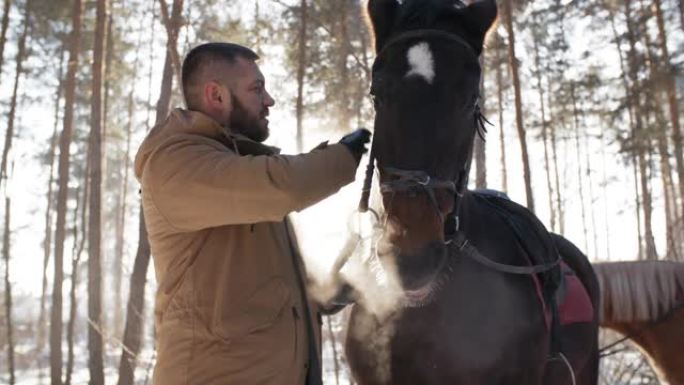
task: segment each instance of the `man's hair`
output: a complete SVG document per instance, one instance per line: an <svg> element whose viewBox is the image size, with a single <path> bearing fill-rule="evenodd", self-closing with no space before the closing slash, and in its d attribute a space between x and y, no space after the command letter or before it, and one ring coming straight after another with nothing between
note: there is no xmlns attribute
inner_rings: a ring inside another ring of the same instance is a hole
<svg viewBox="0 0 684 385"><path fill-rule="evenodd" d="M197 82L202 80L201 77L205 68L213 63L220 62L224 62L231 65L239 58L256 61L260 58L255 52L248 48L234 43L214 42L199 45L190 50L183 61L182 70L182 84L183 94L188 108L197 107L196 95L193 94L193 87L197 85Z"/></svg>

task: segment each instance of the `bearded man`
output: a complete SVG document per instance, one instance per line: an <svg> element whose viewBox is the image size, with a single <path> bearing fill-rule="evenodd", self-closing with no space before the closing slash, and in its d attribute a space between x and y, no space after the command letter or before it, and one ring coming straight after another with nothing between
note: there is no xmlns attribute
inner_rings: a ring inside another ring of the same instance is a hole
<svg viewBox="0 0 684 385"><path fill-rule="evenodd" d="M182 70L183 93L188 109L175 109L165 121L151 130L136 154L135 173L142 186L142 202L158 283L155 310L158 355L153 380L155 385L194 384L302 384L313 385L322 384L320 354L320 316L318 306L310 300L306 291L304 267L287 214L307 207L334 193L352 181L370 135L367 130L360 129L345 137L337 144L320 146L311 152L294 156L279 155L278 150L263 144L269 135L269 109L275 102L266 90L264 77L257 64L258 56L249 48L229 43L207 43L194 48L185 57Z"/></svg>

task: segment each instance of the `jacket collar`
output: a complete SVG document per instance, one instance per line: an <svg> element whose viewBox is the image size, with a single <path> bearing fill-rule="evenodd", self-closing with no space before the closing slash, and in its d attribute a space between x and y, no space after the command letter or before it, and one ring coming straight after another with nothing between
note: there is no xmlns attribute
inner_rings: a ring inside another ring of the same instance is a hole
<svg viewBox="0 0 684 385"><path fill-rule="evenodd" d="M281 150L276 147L266 145L255 141L240 133L235 132L228 127L223 126L207 115L201 112L189 110L177 109L172 113L180 115L180 119L186 121L181 125L184 132L194 134L211 137L220 141L241 155L266 155L279 154Z"/></svg>

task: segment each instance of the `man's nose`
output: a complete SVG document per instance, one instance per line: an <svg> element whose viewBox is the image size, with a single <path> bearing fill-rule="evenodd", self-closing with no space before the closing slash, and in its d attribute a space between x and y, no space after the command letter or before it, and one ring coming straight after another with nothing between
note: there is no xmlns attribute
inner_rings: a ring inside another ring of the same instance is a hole
<svg viewBox="0 0 684 385"><path fill-rule="evenodd" d="M268 92L266 92L266 96L264 100L264 104L266 107L270 107L274 105L275 103L275 101Z"/></svg>

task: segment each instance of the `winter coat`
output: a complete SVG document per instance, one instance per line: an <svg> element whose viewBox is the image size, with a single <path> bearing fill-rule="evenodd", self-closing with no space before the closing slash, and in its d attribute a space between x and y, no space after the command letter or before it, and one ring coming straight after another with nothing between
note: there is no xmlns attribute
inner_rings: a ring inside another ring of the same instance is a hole
<svg viewBox="0 0 684 385"><path fill-rule="evenodd" d="M320 318L317 307L309 301L304 288L304 270L287 214L307 207L336 192L343 186L353 181L357 164L350 151L340 144L325 146L308 153L294 156L277 155L276 150L231 132L202 113L175 109L165 121L151 130L138 151L135 161L135 173L141 184L142 202L158 286L155 305L157 360L153 378L154 385L195 384L275 384L290 385L306 383L307 367L315 364L320 371Z"/></svg>

